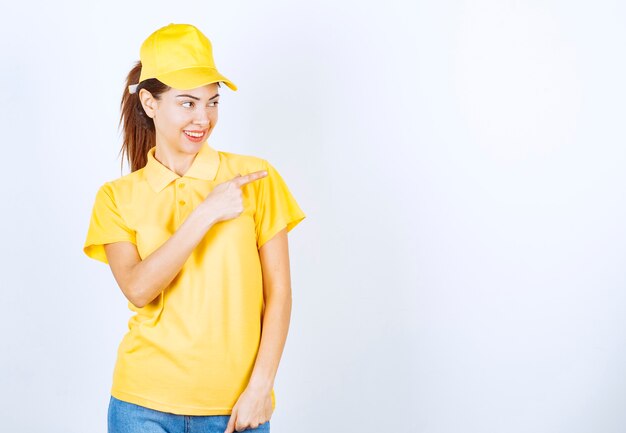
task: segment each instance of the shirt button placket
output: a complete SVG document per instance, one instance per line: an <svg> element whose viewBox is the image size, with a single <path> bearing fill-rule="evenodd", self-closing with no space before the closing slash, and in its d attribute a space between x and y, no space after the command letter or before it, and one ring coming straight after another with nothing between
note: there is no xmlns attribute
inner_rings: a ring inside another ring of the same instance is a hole
<svg viewBox="0 0 626 433"><path fill-rule="evenodd" d="M178 224L182 223L182 221L186 218L189 211L189 207L190 201L188 197L187 198L188 193L187 192L186 181L182 180L178 180L177 183L176 200L177 206L177 210Z"/></svg>

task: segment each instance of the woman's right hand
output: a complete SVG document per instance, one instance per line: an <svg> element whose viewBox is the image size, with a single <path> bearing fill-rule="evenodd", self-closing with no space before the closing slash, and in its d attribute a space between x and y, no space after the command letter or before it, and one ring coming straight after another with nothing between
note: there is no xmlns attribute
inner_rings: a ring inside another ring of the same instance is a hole
<svg viewBox="0 0 626 433"><path fill-rule="evenodd" d="M229 180L219 184L212 190L201 204L211 216L212 221L215 223L238 217L244 211L242 193L241 189L244 185L267 176L267 170L262 170L241 176L240 174Z"/></svg>

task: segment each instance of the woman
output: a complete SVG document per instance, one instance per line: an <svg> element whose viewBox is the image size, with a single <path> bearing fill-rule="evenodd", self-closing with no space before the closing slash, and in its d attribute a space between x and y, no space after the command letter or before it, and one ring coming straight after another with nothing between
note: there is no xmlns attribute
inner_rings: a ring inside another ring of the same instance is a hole
<svg viewBox="0 0 626 433"><path fill-rule="evenodd" d="M129 73L121 104L124 135L122 150L130 161L131 173L103 184L96 194L84 251L90 257L108 264L134 315L128 321L129 330L118 347L108 414L109 433L128 432L231 432L248 430L269 431L271 414L275 408L273 383L286 338L291 310L291 293L287 233L306 217L278 172L266 159L216 150L206 142L217 123L220 81L234 91L238 88L215 69L210 41L193 25L172 23L155 31L141 44L140 60Z"/></svg>

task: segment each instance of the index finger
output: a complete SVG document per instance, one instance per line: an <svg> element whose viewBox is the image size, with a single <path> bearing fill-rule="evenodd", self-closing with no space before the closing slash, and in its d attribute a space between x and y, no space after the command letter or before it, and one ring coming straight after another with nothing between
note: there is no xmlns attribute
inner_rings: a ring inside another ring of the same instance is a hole
<svg viewBox="0 0 626 433"><path fill-rule="evenodd" d="M262 170L247 174L242 176L238 176L232 179L235 184L240 187L251 182L259 179L264 177L268 174L266 170Z"/></svg>

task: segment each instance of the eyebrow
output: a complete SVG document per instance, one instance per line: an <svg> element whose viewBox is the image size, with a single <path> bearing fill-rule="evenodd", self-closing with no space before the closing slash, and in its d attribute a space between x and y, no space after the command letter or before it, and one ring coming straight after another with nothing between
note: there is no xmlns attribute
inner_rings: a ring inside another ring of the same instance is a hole
<svg viewBox="0 0 626 433"><path fill-rule="evenodd" d="M179 97L188 97L196 100L200 100L200 98L187 94L180 94L175 96L178 98ZM208 99L210 100L214 99L220 96L220 94L218 93L216 94L210 98Z"/></svg>

